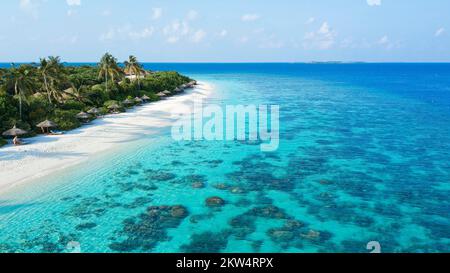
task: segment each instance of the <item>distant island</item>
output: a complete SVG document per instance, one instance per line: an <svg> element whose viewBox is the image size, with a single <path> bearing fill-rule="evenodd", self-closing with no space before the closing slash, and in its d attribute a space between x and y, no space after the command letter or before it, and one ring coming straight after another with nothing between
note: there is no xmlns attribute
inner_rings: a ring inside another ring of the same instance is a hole
<svg viewBox="0 0 450 273"><path fill-rule="evenodd" d="M107 52L101 59L97 66L70 66L64 65L59 57L42 58L39 63L23 64L17 66L13 63L10 68L0 69L0 132L4 132L14 128L20 128L25 136L31 136L41 133L45 133L44 127L38 128L39 123L46 127L56 127L60 130L70 130L78 127L99 115L122 112L129 107L146 102L157 101L165 97L179 93L195 84L193 80L176 72L155 72L144 69L135 56L130 56L128 60L122 63L118 63L117 59ZM0 136L0 146L5 145L8 141Z"/></svg>

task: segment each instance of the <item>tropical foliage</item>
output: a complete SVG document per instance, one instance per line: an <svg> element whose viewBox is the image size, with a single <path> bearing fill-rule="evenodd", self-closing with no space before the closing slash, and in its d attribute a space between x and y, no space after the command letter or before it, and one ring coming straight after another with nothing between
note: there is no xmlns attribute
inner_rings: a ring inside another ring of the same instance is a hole
<svg viewBox="0 0 450 273"><path fill-rule="evenodd" d="M160 99L156 94L165 90L172 90L181 85L187 83L192 80L175 72L152 72L144 70L143 66L137 61L136 57L132 56L121 65L112 55L107 53L101 59L98 65L69 66L62 63L59 57L42 58L38 64L31 64L13 65L7 69L0 69L0 133L15 125L31 132L39 132L34 125L46 119L50 119L57 123L60 130L68 130L81 126L80 122L76 117L77 113L96 107L102 112L107 113L112 100L122 107L121 102L126 99L146 95L153 101ZM125 77L126 73L135 77ZM0 147L5 141L0 140Z"/></svg>

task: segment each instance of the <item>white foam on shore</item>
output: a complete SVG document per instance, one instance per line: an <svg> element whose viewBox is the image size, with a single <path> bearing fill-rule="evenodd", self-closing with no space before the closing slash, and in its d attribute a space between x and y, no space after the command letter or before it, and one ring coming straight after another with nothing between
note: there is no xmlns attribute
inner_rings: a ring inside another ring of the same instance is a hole
<svg viewBox="0 0 450 273"><path fill-rule="evenodd" d="M67 132L63 135L55 136L41 136L25 139L28 144L23 146L16 146L8 145L0 148L0 193L7 191L17 185L22 184L85 161L89 156L110 150L123 144L140 139L144 136L153 134L162 128L168 126L174 122L174 116L191 111L194 100L208 97L213 88L209 83L199 82L198 86L187 94L171 97L164 100L143 105L124 113L106 116L80 128Z"/></svg>

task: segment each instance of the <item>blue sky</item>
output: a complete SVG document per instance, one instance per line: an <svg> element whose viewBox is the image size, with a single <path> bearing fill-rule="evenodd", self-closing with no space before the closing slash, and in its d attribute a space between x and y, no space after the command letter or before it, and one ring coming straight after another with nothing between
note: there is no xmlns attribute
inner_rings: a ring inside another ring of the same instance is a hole
<svg viewBox="0 0 450 273"><path fill-rule="evenodd" d="M338 61L403 62L450 62L450 0L440 0L291 0L268 1L262 0L230 0L224 1L202 0L163 0L159 1L137 0L130 1L114 0L1 0L0 13L2 20L0 27L0 62L36 61L40 56L59 55L66 61L97 61L104 52L109 51L121 61L131 54L146 62L278 62Z"/></svg>

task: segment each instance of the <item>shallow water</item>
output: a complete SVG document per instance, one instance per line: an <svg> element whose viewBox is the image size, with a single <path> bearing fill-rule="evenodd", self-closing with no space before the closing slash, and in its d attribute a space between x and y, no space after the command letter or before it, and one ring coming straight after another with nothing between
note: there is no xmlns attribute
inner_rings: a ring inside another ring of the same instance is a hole
<svg viewBox="0 0 450 273"><path fill-rule="evenodd" d="M84 164L42 179L23 188L0 197L0 252L67 252L66 245L72 241L80 242L82 252L368 252L365 245L370 241L379 241L383 252L450 252L450 64L380 64L324 65L288 64L147 64L150 68L178 70L196 79L212 83L216 87L208 103L227 104L280 104L281 143L278 150L270 153L261 152L259 146L249 142L172 141L168 128L159 135L129 144L127 148L93 158ZM208 207L204 200L215 195L226 201L222 206Z"/></svg>

